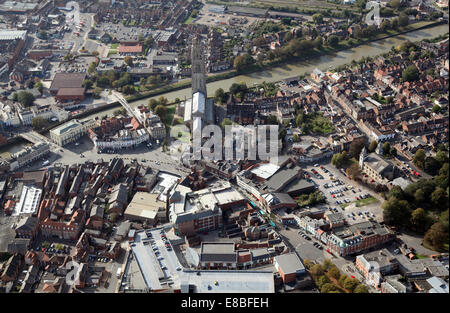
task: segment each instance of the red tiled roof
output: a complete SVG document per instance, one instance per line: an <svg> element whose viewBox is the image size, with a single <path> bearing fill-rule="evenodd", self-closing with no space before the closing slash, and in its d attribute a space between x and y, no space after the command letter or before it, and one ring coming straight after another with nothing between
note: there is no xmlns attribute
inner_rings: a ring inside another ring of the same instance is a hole
<svg viewBox="0 0 450 313"><path fill-rule="evenodd" d="M118 49L118 52L121 53L142 53L142 45L120 45Z"/></svg>
<svg viewBox="0 0 450 313"><path fill-rule="evenodd" d="M80 96L84 95L85 89L86 88L60 88L58 91L57 96Z"/></svg>

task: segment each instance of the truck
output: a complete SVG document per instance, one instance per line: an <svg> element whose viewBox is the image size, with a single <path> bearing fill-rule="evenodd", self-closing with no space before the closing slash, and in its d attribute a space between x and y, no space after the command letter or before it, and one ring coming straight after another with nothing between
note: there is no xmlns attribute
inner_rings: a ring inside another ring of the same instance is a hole
<svg viewBox="0 0 450 313"><path fill-rule="evenodd" d="M120 278L122 270L123 269L119 268L117 270L116 277L119 278Z"/></svg>

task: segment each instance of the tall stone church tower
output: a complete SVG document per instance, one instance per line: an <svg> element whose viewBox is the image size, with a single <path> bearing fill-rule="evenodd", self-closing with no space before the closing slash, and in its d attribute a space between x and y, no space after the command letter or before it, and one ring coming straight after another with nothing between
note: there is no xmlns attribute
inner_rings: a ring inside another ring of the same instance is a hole
<svg viewBox="0 0 450 313"><path fill-rule="evenodd" d="M364 146L360 154L359 161L359 165L360 169L363 169L364 167L364 162L367 157L367 151L365 147Z"/></svg>
<svg viewBox="0 0 450 313"><path fill-rule="evenodd" d="M192 86L192 94L195 94L197 92L201 92L206 98L206 80L204 56L204 47L203 47L200 35L196 35L193 40L191 55Z"/></svg>

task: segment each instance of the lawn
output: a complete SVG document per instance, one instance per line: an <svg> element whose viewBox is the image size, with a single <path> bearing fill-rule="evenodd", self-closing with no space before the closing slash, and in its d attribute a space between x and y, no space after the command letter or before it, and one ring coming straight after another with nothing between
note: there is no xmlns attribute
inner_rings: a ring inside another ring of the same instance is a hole
<svg viewBox="0 0 450 313"><path fill-rule="evenodd" d="M339 205L341 206L339 207L344 208L348 206L353 203L356 203L356 207L360 207L374 203L377 203L378 201L377 199L371 196L367 198L366 199L358 200L348 203L343 203Z"/></svg>
<svg viewBox="0 0 450 313"><path fill-rule="evenodd" d="M195 19L191 16L187 17L189 18L183 23L187 25L187 24L191 24L194 20Z"/></svg>
<svg viewBox="0 0 450 313"><path fill-rule="evenodd" d="M324 134L322 135L328 134L334 131L334 128L329 119L323 116L322 114L318 113L313 113L306 115L305 128L301 130L308 132L306 133L320 134Z"/></svg>
<svg viewBox="0 0 450 313"><path fill-rule="evenodd" d="M113 43L115 44L111 44L110 49L115 50L119 47L119 43Z"/></svg>
<svg viewBox="0 0 450 313"><path fill-rule="evenodd" d="M360 207L374 203L377 203L378 201L379 200L371 196L369 197L361 200L357 200L356 202L356 206L359 207Z"/></svg>
<svg viewBox="0 0 450 313"><path fill-rule="evenodd" d="M418 259L427 259L430 257L427 255L423 255L416 253L415 252L415 257Z"/></svg>
<svg viewBox="0 0 450 313"><path fill-rule="evenodd" d="M117 50L113 49L110 49L108 53L108 56L112 55L117 54Z"/></svg>

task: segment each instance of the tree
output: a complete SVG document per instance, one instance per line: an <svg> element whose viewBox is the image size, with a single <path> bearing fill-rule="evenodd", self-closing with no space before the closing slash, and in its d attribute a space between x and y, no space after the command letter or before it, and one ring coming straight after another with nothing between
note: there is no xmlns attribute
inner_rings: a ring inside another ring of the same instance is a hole
<svg viewBox="0 0 450 313"><path fill-rule="evenodd" d="M339 279L341 275L339 269L335 266L334 266L329 269L328 274L329 275L333 278L337 280L339 280Z"/></svg>
<svg viewBox="0 0 450 313"><path fill-rule="evenodd" d="M124 57L124 61L128 66L132 67L133 65L133 58L130 56L126 56Z"/></svg>
<svg viewBox="0 0 450 313"><path fill-rule="evenodd" d="M425 243L438 250L442 250L443 245L447 240L448 242L448 233L446 233L444 226L439 222L434 223L425 235L424 240Z"/></svg>
<svg viewBox="0 0 450 313"><path fill-rule="evenodd" d="M357 163L353 163L350 167L347 168L346 172L351 178L352 179L356 181L357 180L361 177L361 169L360 169L358 164Z"/></svg>
<svg viewBox="0 0 450 313"><path fill-rule="evenodd" d="M93 82L93 81L86 79L85 79L82 84L82 86L86 88L87 89L91 89L94 83Z"/></svg>
<svg viewBox="0 0 450 313"><path fill-rule="evenodd" d="M88 69L88 73L91 74L95 73L97 67L97 63L95 62L91 62L89 65Z"/></svg>
<svg viewBox="0 0 450 313"><path fill-rule="evenodd" d="M224 102L225 96L225 92L222 88L218 88L215 92L215 95L214 100L219 103L222 104L223 100Z"/></svg>
<svg viewBox="0 0 450 313"><path fill-rule="evenodd" d="M46 40L48 37L48 35L46 31L42 30L39 32L39 34L41 39L42 39Z"/></svg>
<svg viewBox="0 0 450 313"><path fill-rule="evenodd" d="M323 22L323 15L321 13L317 13L312 15L313 22L316 24L322 24Z"/></svg>
<svg viewBox="0 0 450 313"><path fill-rule="evenodd" d="M415 154L413 159L413 163L419 167L419 168L423 168L424 167L424 163L426 155L425 151L422 149L418 149Z"/></svg>
<svg viewBox="0 0 450 313"><path fill-rule="evenodd" d="M349 160L348 156L346 151L341 152L343 153L338 153L333 155L331 162L335 167L340 168L341 168L347 164Z"/></svg>
<svg viewBox="0 0 450 313"><path fill-rule="evenodd" d="M403 200L404 198L404 193L401 187L399 186L393 186L391 190L389 192L387 198L391 198L394 197L400 200Z"/></svg>
<svg viewBox="0 0 450 313"><path fill-rule="evenodd" d="M305 121L305 117L303 111L302 111L297 115L296 119L296 123L297 127L301 127L301 126Z"/></svg>
<svg viewBox="0 0 450 313"><path fill-rule="evenodd" d="M271 114L271 115L268 116L267 120L267 124L270 125L278 125L278 120L276 116Z"/></svg>
<svg viewBox="0 0 450 313"><path fill-rule="evenodd" d="M339 43L339 37L335 35L331 35L331 36L327 38L327 44L331 46L332 47L337 47Z"/></svg>
<svg viewBox="0 0 450 313"><path fill-rule="evenodd" d="M133 94L136 92L135 88L131 85L126 85L122 87L122 92L128 95Z"/></svg>
<svg viewBox="0 0 450 313"><path fill-rule="evenodd" d="M319 49L323 48L322 47L323 42L323 38L321 36L317 36L313 41L314 48Z"/></svg>
<svg viewBox="0 0 450 313"><path fill-rule="evenodd" d="M446 152L441 150L437 152L435 158L438 162L442 164L447 163L448 163L449 159L449 158Z"/></svg>
<svg viewBox="0 0 450 313"><path fill-rule="evenodd" d="M414 65L412 64L405 68L402 73L402 77L403 81L414 81L418 79L419 77L419 72L418 68Z"/></svg>
<svg viewBox="0 0 450 313"><path fill-rule="evenodd" d="M448 208L448 196L446 192L443 188L439 187L437 187L433 192L431 195L431 200L433 204L436 208L443 209L445 209L447 206Z"/></svg>
<svg viewBox="0 0 450 313"><path fill-rule="evenodd" d="M390 142L385 142L383 145L383 153L384 155L388 155L390 153L390 149L391 147Z"/></svg>
<svg viewBox="0 0 450 313"><path fill-rule="evenodd" d="M355 279L348 277L347 277L343 285L344 288L351 292L353 292L355 288L359 285L359 281Z"/></svg>
<svg viewBox="0 0 450 313"><path fill-rule="evenodd" d="M153 112L158 104L158 101L155 99L151 99L150 98L148 106Z"/></svg>
<svg viewBox="0 0 450 313"><path fill-rule="evenodd" d="M383 210L383 219L387 225L396 225L407 224L410 214L410 208L409 203L405 200L400 200L394 197L392 197L385 201L382 206Z"/></svg>
<svg viewBox="0 0 450 313"><path fill-rule="evenodd" d="M401 13L398 18L398 22L399 26L402 26L403 27L408 25L409 23L409 19L407 15L403 13Z"/></svg>
<svg viewBox="0 0 450 313"><path fill-rule="evenodd" d="M34 88L37 89L42 95L43 89L43 85L41 81L39 80L34 83Z"/></svg>
<svg viewBox="0 0 450 313"><path fill-rule="evenodd" d="M161 95L158 99L159 104L164 106L168 104L168 99L162 96Z"/></svg>
<svg viewBox="0 0 450 313"><path fill-rule="evenodd" d="M342 287L343 286L347 278L347 276L345 275L341 275L339 279L339 283Z"/></svg>
<svg viewBox="0 0 450 313"><path fill-rule="evenodd" d="M310 270L311 274L312 275L316 277L319 277L323 275L324 273L324 271L321 265L322 264L316 264L312 266Z"/></svg>
<svg viewBox="0 0 450 313"><path fill-rule="evenodd" d="M441 109L441 107L437 104L435 104L432 108L432 112L437 113L439 113Z"/></svg>
<svg viewBox="0 0 450 313"><path fill-rule="evenodd" d="M390 149L389 153L392 157L396 157L397 155L397 150L393 145Z"/></svg>
<svg viewBox="0 0 450 313"><path fill-rule="evenodd" d="M162 121L165 121L166 115L166 107L163 105L160 104L156 106L155 110L155 114L159 116Z"/></svg>
<svg viewBox="0 0 450 313"><path fill-rule="evenodd" d="M378 145L378 142L375 140L373 140L370 144L368 148L369 152L374 152L376 149Z"/></svg>
<svg viewBox="0 0 450 313"><path fill-rule="evenodd" d="M413 228L418 231L422 232L427 228L428 220L425 210L421 208L416 208L411 214L410 223Z"/></svg>
<svg viewBox="0 0 450 313"><path fill-rule="evenodd" d="M265 45L266 45L266 40L265 38L261 36L262 37L260 37L253 39L253 45L257 47L261 47Z"/></svg>
<svg viewBox="0 0 450 313"><path fill-rule="evenodd" d="M388 6L395 9L399 9L401 6L401 0L391 0L388 4Z"/></svg>
<svg viewBox="0 0 450 313"><path fill-rule="evenodd" d="M26 108L32 106L35 99L35 97L30 92L24 91L20 91L17 95L17 100L22 106Z"/></svg>
<svg viewBox="0 0 450 313"><path fill-rule="evenodd" d="M339 288L333 284L331 283L327 283L323 285L320 290L322 294L323 293L330 293L339 292Z"/></svg>
<svg viewBox="0 0 450 313"><path fill-rule="evenodd" d="M250 65L254 64L255 62L255 60L247 53L245 54L240 56L236 56L233 63L234 67L238 72L248 69Z"/></svg>
<svg viewBox="0 0 450 313"><path fill-rule="evenodd" d="M224 129L226 127L224 126L231 125L232 125L232 121L228 118L224 118L222 121L221 125Z"/></svg>
<svg viewBox="0 0 450 313"><path fill-rule="evenodd" d="M358 158L364 146L365 145L363 140L355 140L350 144L349 151L350 157L357 158Z"/></svg>
<svg viewBox="0 0 450 313"><path fill-rule="evenodd" d="M360 284L357 286L356 287L353 292L356 293L367 293L369 292L367 287L365 285L361 284Z"/></svg>
<svg viewBox="0 0 450 313"><path fill-rule="evenodd" d="M391 26L391 25L390 21L386 19L386 20L383 21L380 25L380 29L384 32L390 28Z"/></svg>
<svg viewBox="0 0 450 313"><path fill-rule="evenodd" d="M93 96L93 97L97 99L100 98L100 95L102 91L102 89L98 87L96 87L95 89L94 87Z"/></svg>
<svg viewBox="0 0 450 313"><path fill-rule="evenodd" d="M429 156L430 157L426 157L424 163L424 171L433 176L437 174L442 164L433 157Z"/></svg>
<svg viewBox="0 0 450 313"><path fill-rule="evenodd" d="M32 120L32 127L36 130L40 130L44 128L48 127L49 124L47 120L42 117L41 117L37 116L39 117L34 117Z"/></svg>
<svg viewBox="0 0 450 313"><path fill-rule="evenodd" d="M391 20L391 28L393 29L397 29L399 24L399 23L397 18L395 18Z"/></svg>
<svg viewBox="0 0 450 313"><path fill-rule="evenodd" d="M319 287L319 289L324 285L328 283L330 283L330 281L327 276L324 275L320 276L317 280L317 287Z"/></svg>
<svg viewBox="0 0 450 313"><path fill-rule="evenodd" d="M417 204L419 204L419 205L424 203L426 198L425 194L423 190L419 188L419 190L418 188L414 194L414 198Z"/></svg>

